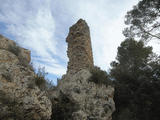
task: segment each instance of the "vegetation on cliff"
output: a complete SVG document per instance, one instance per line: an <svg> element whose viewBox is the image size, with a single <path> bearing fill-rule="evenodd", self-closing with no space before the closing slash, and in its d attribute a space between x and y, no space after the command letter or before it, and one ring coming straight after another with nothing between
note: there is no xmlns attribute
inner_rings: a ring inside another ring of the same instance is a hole
<svg viewBox="0 0 160 120"><path fill-rule="evenodd" d="M111 81L107 72L106 71L99 69L101 68L96 66L92 68L91 67L90 71L92 75L91 76L89 79L89 82L94 82L95 84L102 85L102 84L107 86L110 85L111 85L112 81Z"/></svg>
<svg viewBox="0 0 160 120"><path fill-rule="evenodd" d="M127 12L126 18L125 22L128 26L123 32L127 39L121 43L120 47L118 47L118 51L117 55L116 60L111 63L112 68L110 73L115 87L115 92L114 99L116 107L116 110L113 115L113 120L159 120L160 116L159 112L160 112L160 72L160 56L152 52L152 47L144 45L149 41L155 39L159 41L160 37L159 29L160 27L159 19L160 17L160 0L141 0L131 11ZM140 41L135 41L138 37Z"/></svg>
<svg viewBox="0 0 160 120"><path fill-rule="evenodd" d="M98 67L96 67L91 64L92 68L88 71L84 71L88 68L91 58L91 63L93 63L91 50L90 39L87 39L89 35L89 30L87 26L86 39L89 40L87 47L89 54L83 54L84 49L76 47L68 52L73 63L71 62L68 68L72 70L61 80L59 82L58 86L52 85L46 78L47 73L46 73L44 68L39 68L37 72L34 70L29 58L22 53L24 49L15 44L8 45L8 49L4 48L0 48L1 52L2 60L6 62L4 66L2 62L0 64L0 76L1 80L0 99L0 111L1 109L0 119L8 119L12 118L19 119L23 119L27 115L26 119L34 119L30 117L36 117L35 120L39 119L64 120L71 120L75 118L88 120L99 119L110 119L113 111L115 110L114 103L115 101L116 110L113 114L113 120L159 120L160 116L160 56L154 53L151 46L147 46L147 42L154 39L159 40L160 36L159 30L160 26L159 20L160 16L160 0L141 0L134 8L127 13L125 23L128 27L123 32L126 38L120 45L118 49L116 60L111 63L111 68L108 73ZM77 40L73 33L71 31L71 36L67 39L71 41ZM77 51L81 52L76 59L72 59L72 55L77 55ZM115 86L114 101L113 103L113 96L114 88L109 86ZM84 21L80 20L78 24L82 26ZM73 30L79 38L82 34L77 34L77 31ZM51 102L52 104L52 114L51 111ZM14 94L19 93L17 96ZM72 54L73 50L75 54ZM81 64L80 61L84 61ZM75 71L72 71L74 67ZM5 91L4 88L8 88ZM10 118L6 118L7 115ZM75 28L79 31L76 26ZM81 31L83 34L84 30ZM76 67L74 65L78 64Z"/></svg>
<svg viewBox="0 0 160 120"><path fill-rule="evenodd" d="M147 41L151 40L156 39L160 40L160 34L159 32L160 24L159 20L160 16L160 1L158 0L141 0L133 9L127 12L126 16L125 23L128 27L123 32L125 36L129 38L130 37L137 37L141 39L142 40Z"/></svg>
<svg viewBox="0 0 160 120"><path fill-rule="evenodd" d="M123 42L122 42L120 47L118 47L118 51L116 61L115 61L111 63L112 67L111 71L111 75L114 80L113 80L115 87L115 96L114 98L116 106L116 111L113 116L114 120L138 120L145 119L143 120L151 119L158 120L159 116L159 103L160 99L159 95L160 95L159 91L160 85L160 58L157 56L152 52L152 48L148 46L145 46L143 42L141 41L136 41L132 39L127 39Z"/></svg>

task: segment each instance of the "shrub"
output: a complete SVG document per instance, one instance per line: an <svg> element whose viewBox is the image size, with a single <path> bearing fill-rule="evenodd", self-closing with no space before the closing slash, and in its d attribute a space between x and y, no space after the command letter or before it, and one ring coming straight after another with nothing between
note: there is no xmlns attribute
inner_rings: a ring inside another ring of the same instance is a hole
<svg viewBox="0 0 160 120"><path fill-rule="evenodd" d="M29 84L28 82L28 87L31 88L35 88L33 87L38 86L40 90L44 91L48 91L48 92L53 90L57 88L56 87L52 82L52 81L47 79L46 76L46 75L49 73L45 72L45 68L44 67L40 68L42 67L39 67L37 72L34 70L32 64L29 64L30 68L30 69L34 71L35 75L33 79L31 77Z"/></svg>
<svg viewBox="0 0 160 120"><path fill-rule="evenodd" d="M27 67L32 70L33 70L33 69L32 65L28 63L27 59L23 57L20 53L21 51L19 46L15 43L12 45L10 44L8 48L8 51L12 52L14 54L18 57L19 63L19 65L21 65L25 67Z"/></svg>
<svg viewBox="0 0 160 120"><path fill-rule="evenodd" d="M33 89L34 89L36 85L35 80L35 79L31 77L27 79L29 79L28 86L28 88Z"/></svg>
<svg viewBox="0 0 160 120"><path fill-rule="evenodd" d="M15 43L14 45L9 45L8 50L13 53L17 56L19 55L20 51L19 45L18 47Z"/></svg>
<svg viewBox="0 0 160 120"><path fill-rule="evenodd" d="M41 90L45 90L47 86L46 87L47 82L46 78L45 78L48 73L45 72L45 68L44 67L42 68L38 68L38 71L36 75L35 76L35 83Z"/></svg>
<svg viewBox="0 0 160 120"><path fill-rule="evenodd" d="M92 75L91 76L89 79L89 82L94 82L95 84L102 85L102 84L107 85L111 85L111 80L109 80L109 77L106 71L101 70L99 67L93 67L95 68L91 68L90 71Z"/></svg>
<svg viewBox="0 0 160 120"><path fill-rule="evenodd" d="M26 58L22 57L23 56L18 56L19 64L25 67L28 67L29 63L27 62Z"/></svg>

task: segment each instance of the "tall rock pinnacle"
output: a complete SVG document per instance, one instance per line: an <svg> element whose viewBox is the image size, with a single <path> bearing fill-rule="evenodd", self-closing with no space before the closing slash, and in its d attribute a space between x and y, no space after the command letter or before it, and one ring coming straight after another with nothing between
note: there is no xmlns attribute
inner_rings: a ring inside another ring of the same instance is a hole
<svg viewBox="0 0 160 120"><path fill-rule="evenodd" d="M73 74L81 70L82 69L88 68L92 67L94 63L93 62L92 49L91 44L90 33L89 28L87 24L84 20L80 19L77 23L70 27L69 34L67 38L66 37L66 41L68 44L68 49L67 54L69 58L67 73L69 73Z"/></svg>
<svg viewBox="0 0 160 120"><path fill-rule="evenodd" d="M91 42L89 28L87 24L84 20L80 19L77 23L70 27L69 34L66 40L68 44L68 49L67 54L69 58L67 73L63 76L61 80L58 81L58 84L55 92L51 94L53 99L58 100L62 96L66 96L69 101L71 101L71 105L68 110L67 115L69 110L74 112L69 112L70 116L70 119L75 120L111 120L112 118L112 113L113 113L115 109L115 105L113 99L114 92L114 88L112 86L106 85L97 85L96 83L89 81L92 77L93 73L91 73L91 69L87 69L90 68L94 68L93 58L92 53ZM57 104L56 100L55 102L52 102ZM69 103L68 101L67 104ZM55 106L57 105L52 105Z"/></svg>

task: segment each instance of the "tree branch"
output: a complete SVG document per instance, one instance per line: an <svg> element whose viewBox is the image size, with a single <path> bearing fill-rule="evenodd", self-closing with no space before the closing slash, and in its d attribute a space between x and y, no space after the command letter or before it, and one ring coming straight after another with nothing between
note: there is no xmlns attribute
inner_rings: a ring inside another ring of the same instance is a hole
<svg viewBox="0 0 160 120"><path fill-rule="evenodd" d="M145 33L146 33L151 36L155 38L160 39L160 37L156 35L152 34L144 29L144 28L141 27L142 31Z"/></svg>

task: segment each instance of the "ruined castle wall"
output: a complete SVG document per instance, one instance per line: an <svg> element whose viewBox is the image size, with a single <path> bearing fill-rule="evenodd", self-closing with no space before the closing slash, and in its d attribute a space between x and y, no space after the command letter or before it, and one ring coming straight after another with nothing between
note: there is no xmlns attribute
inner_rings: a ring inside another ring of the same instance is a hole
<svg viewBox="0 0 160 120"><path fill-rule="evenodd" d="M92 67L94 63L93 62L93 58L91 44L90 33L89 28L87 24L84 20L80 19L77 23L70 28L69 34L66 40L68 44L68 49L67 54L69 58L67 73L75 73L81 70L82 69Z"/></svg>

